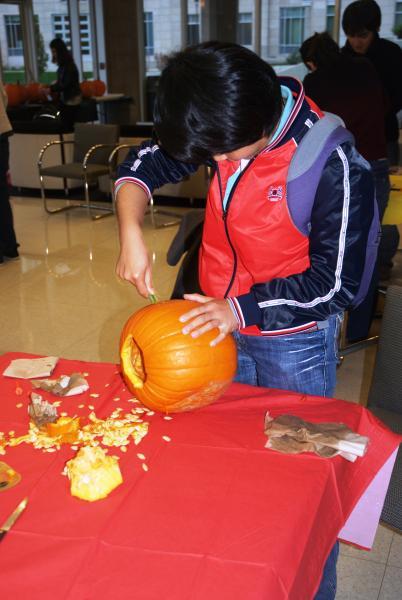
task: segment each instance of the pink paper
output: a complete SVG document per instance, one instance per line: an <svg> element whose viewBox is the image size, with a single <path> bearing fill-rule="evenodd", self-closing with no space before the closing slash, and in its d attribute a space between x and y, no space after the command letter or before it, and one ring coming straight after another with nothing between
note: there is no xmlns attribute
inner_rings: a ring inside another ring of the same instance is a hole
<svg viewBox="0 0 402 600"><path fill-rule="evenodd" d="M389 484L398 449L396 449L376 475L356 505L338 536L343 541L352 543L369 550L372 548Z"/></svg>

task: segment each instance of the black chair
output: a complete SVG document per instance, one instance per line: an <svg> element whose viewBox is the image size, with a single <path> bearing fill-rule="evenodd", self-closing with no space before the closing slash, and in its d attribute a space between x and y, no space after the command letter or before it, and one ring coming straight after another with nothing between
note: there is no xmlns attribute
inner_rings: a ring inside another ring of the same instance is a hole
<svg viewBox="0 0 402 600"><path fill-rule="evenodd" d="M368 408L394 432L402 434L402 286L388 286L387 291L373 377L369 393ZM392 474L381 517L383 522L399 532L402 533L402 444L399 449Z"/></svg>
<svg viewBox="0 0 402 600"><path fill-rule="evenodd" d="M182 298L184 293L202 293L199 285L198 272L198 255L201 242L205 213L205 209L194 209L184 214L177 232L170 245L167 255L167 261L170 266L174 266L179 263L184 254L184 257L177 275L173 291L172 290L171 299L178 299Z"/></svg>
<svg viewBox="0 0 402 600"><path fill-rule="evenodd" d="M38 159L38 166L41 194L46 212L52 214L75 208L86 208L93 219L97 219L114 212L113 195L112 196L112 205L91 204L89 191L90 186L98 182L98 178L107 174L112 182L115 165L115 154L112 150L118 145L119 135L119 125L105 125L81 123L76 123L74 129L74 140L54 140L48 143L41 149ZM48 202L46 197L44 179L46 177L63 178L65 192L68 196L67 179L82 180L84 184L85 202L76 204L68 203L64 207L53 209L49 208ZM52 146L59 144L63 150L64 144L73 144L73 162L50 166L44 166L43 162L46 151ZM106 214L93 214L94 209Z"/></svg>

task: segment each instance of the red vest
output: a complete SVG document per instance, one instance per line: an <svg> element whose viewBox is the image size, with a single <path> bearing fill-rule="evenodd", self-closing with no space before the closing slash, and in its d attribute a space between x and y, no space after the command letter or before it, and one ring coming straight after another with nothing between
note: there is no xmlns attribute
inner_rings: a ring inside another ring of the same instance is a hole
<svg viewBox="0 0 402 600"><path fill-rule="evenodd" d="M263 151L246 167L232 189L232 197L228 205L226 217L227 234L225 228L224 215L217 174L215 174L209 190L199 266L201 288L206 295L223 298L226 292L230 296L238 296L249 292L253 284L266 282L277 277L284 277L301 272L309 267L309 239L294 226L288 210L286 189L287 173L296 145L293 139L283 145L268 151ZM224 196L227 180L237 168L239 164L227 160L218 163ZM227 290L233 274L235 260L231 244L237 257L237 263L233 282L228 293Z"/></svg>

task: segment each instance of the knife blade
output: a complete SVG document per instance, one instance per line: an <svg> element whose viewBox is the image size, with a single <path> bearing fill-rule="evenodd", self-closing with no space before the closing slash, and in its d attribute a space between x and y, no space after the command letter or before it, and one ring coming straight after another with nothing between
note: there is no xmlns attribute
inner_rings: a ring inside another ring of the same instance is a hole
<svg viewBox="0 0 402 600"><path fill-rule="evenodd" d="M0 542L7 532L8 532L25 509L28 502L28 498L24 498L18 505L8 518L6 520L0 528Z"/></svg>

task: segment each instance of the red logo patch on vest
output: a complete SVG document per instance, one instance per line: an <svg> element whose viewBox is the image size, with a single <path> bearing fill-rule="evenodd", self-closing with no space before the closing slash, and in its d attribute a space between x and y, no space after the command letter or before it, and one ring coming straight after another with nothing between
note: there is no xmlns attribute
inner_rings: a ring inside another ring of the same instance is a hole
<svg viewBox="0 0 402 600"><path fill-rule="evenodd" d="M276 202L282 199L283 195L283 187L281 186L270 186L268 190L267 196L269 201Z"/></svg>

